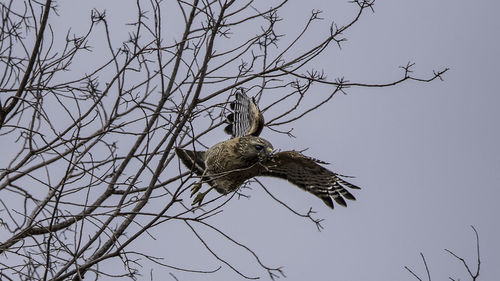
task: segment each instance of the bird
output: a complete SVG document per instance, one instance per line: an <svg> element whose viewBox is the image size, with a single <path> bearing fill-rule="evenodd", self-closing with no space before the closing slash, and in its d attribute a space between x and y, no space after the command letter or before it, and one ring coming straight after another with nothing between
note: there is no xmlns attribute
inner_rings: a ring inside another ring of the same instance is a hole
<svg viewBox="0 0 500 281"><path fill-rule="evenodd" d="M192 204L200 204L207 193L213 189L222 194L226 195L237 190L246 181L255 177L264 176L284 179L296 186L318 197L330 208L334 210L334 202L342 206L347 206L346 200L356 200L354 196L348 189L359 189L361 188L345 180L346 176L335 173L322 166L329 163L304 155L296 150L275 152L272 144L260 136L265 124L263 116L254 98L249 98L241 87L235 93L235 99L230 104L231 113L226 117L228 125L223 129L227 134L231 135L230 139L218 143L212 146L205 151L194 151L176 147L175 152L183 164L200 178L199 182L193 185L191 196L197 193L201 187L201 183L206 182L211 186L207 191L198 193Z"/></svg>

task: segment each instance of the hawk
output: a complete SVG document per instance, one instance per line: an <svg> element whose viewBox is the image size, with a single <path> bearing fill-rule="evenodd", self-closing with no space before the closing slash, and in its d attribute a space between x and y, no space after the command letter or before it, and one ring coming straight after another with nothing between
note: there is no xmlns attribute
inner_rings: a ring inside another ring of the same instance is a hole
<svg viewBox="0 0 500 281"><path fill-rule="evenodd" d="M247 96L242 90L238 90L235 95L235 99L230 105L232 112L227 117L228 124L223 131L231 135L231 139L215 144L206 151L193 151L180 148L174 150L185 166L201 177L201 181L194 185L191 196L198 192L201 187L201 182L206 182L212 187L204 192L200 192L194 200L193 205L201 202L206 194L212 189L222 194L227 194L236 190L247 180L259 176L266 176L275 177L287 180L294 185L317 196L328 206L333 209L335 202L343 207L347 205L345 199L355 200L354 196L345 188L356 189L361 188L344 180L342 176L327 169L319 164L329 164L295 151L283 151L274 153L272 144L259 136L264 126L264 118L254 99Z"/></svg>

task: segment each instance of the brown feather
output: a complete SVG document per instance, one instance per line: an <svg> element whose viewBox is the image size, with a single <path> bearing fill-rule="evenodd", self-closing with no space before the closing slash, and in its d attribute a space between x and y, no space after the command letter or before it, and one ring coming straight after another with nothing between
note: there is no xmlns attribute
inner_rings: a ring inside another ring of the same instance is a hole
<svg viewBox="0 0 500 281"><path fill-rule="evenodd" d="M194 172L200 177L203 173L205 169L205 151L193 151L180 148L176 147L175 152L180 159L184 165Z"/></svg>
<svg viewBox="0 0 500 281"><path fill-rule="evenodd" d="M319 165L315 159L305 156L298 152L294 151L284 151L272 155L272 156L267 162L263 163L264 168L261 175L281 178L286 180L302 189L311 193L323 200L329 207L333 208L333 201L340 205L347 206L345 199L352 200L356 199L345 187L357 189L360 188L341 179L339 175Z"/></svg>

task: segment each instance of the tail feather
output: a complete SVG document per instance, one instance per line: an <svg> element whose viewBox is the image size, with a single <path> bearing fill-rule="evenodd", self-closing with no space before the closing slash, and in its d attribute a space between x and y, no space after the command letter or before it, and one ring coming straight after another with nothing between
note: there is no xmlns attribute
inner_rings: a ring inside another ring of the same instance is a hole
<svg viewBox="0 0 500 281"><path fill-rule="evenodd" d="M205 169L205 151L193 151L180 148L175 148L175 151L177 155L185 166L199 176L202 176Z"/></svg>

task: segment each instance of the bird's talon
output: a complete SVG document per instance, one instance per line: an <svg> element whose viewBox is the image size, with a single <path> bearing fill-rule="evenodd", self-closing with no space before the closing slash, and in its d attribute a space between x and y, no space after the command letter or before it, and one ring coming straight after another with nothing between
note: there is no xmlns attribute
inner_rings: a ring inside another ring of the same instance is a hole
<svg viewBox="0 0 500 281"><path fill-rule="evenodd" d="M192 188L191 189L191 193L190 197L194 197L192 196L197 193L200 189L202 185L200 182L196 182L198 183L194 183Z"/></svg>
<svg viewBox="0 0 500 281"><path fill-rule="evenodd" d="M198 193L194 200L193 199L192 205L197 205L195 204L201 205L202 202L206 194L207 193L200 193L202 192Z"/></svg>

